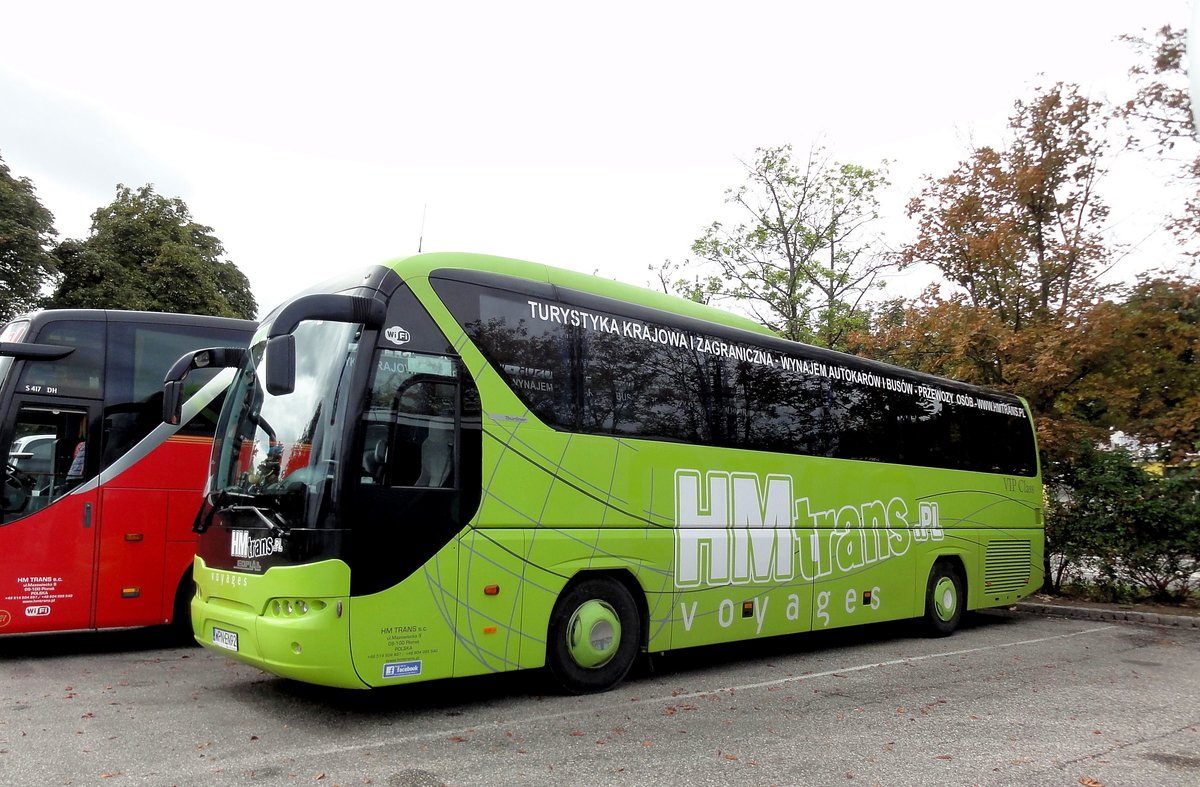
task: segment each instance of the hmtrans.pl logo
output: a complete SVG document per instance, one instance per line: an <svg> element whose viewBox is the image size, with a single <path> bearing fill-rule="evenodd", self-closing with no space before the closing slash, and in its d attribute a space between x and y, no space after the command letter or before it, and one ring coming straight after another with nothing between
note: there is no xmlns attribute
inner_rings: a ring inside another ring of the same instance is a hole
<svg viewBox="0 0 1200 787"><path fill-rule="evenodd" d="M415 660L417 661L385 663L383 667L383 672L382 677L385 679L393 678L410 677L420 675L422 671L422 660Z"/></svg>
<svg viewBox="0 0 1200 787"><path fill-rule="evenodd" d="M281 537L270 537L251 540L249 531L243 530L232 530L231 535L231 556L245 559L264 557L283 551Z"/></svg>

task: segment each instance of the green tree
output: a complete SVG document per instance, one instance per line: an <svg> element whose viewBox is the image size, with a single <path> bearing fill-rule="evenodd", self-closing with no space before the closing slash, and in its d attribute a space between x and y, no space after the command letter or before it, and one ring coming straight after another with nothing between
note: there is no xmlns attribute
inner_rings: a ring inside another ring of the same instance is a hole
<svg viewBox="0 0 1200 787"><path fill-rule="evenodd" d="M928 178L925 190L909 204L908 215L918 221L918 238L901 251L902 266L924 261L939 269L948 280L961 286L975 306L992 309L1000 320L1015 331L1050 320L1064 321L1091 305L1099 293L1097 275L1105 266L1111 253L1101 234L1108 210L1096 193L1095 185L1103 172L1102 105L1079 94L1077 86L1061 84L1037 92L1031 101L1017 101L1008 125L1014 134L1005 149L981 148L949 175L939 179Z"/></svg>
<svg viewBox="0 0 1200 787"><path fill-rule="evenodd" d="M216 315L253 319L258 309L246 276L231 262L221 259L225 249L209 227L194 222L183 200L159 196L149 183L135 191L119 184L115 201L93 213L90 233L86 239L64 241L58 248L63 278L47 304L57 308L112 308Z"/></svg>
<svg viewBox="0 0 1200 787"><path fill-rule="evenodd" d="M890 262L876 250L876 239L869 234L869 225L878 218L877 190L887 184L883 170L833 162L820 147L812 149L804 162L793 162L791 146L758 149L754 161L746 165L747 183L726 192L726 203L737 207L744 218L733 226L714 221L692 247L694 256L715 266L717 274L693 282L674 282L687 295L713 294L742 303L762 323L786 338L842 349L849 331L866 323L863 299Z"/></svg>
<svg viewBox="0 0 1200 787"><path fill-rule="evenodd" d="M57 268L56 260L48 249L57 234L53 226L54 216L38 200L32 183L27 177L14 178L8 167L0 157L0 323L20 313L37 308L43 300L42 289L51 284Z"/></svg>
<svg viewBox="0 0 1200 787"><path fill-rule="evenodd" d="M1141 444L1151 448L1155 458L1176 466L1192 461L1200 449L1200 281L1188 277L1147 275L1123 290L1121 298L1099 304L1087 317L1093 328L1090 348L1080 351L1092 357L1090 373L1062 394L1058 407L1064 415L1109 431L1116 430L1135 437Z"/></svg>
<svg viewBox="0 0 1200 787"><path fill-rule="evenodd" d="M1003 148L979 148L947 176L927 179L925 189L909 204L909 214L918 224L917 238L899 252L902 266L923 262L936 267L957 290L943 297L940 288L908 306L892 305L873 336L856 335L853 346L861 352L909 366L1015 392L1028 398L1037 419L1042 446L1049 454L1074 442L1095 429L1062 409L1062 398L1108 361L1113 347L1103 314L1093 311L1110 290L1097 282L1111 255L1102 235L1107 209L1095 191L1103 170L1102 107L1070 85L1058 84L1015 103L1010 122L1011 138Z"/></svg>
<svg viewBox="0 0 1200 787"><path fill-rule="evenodd" d="M668 259L658 266L653 265L647 266L657 281L651 284L660 288L664 293L677 296L703 304L707 304L721 292L721 280L717 277L704 275L690 266L690 260L678 263Z"/></svg>

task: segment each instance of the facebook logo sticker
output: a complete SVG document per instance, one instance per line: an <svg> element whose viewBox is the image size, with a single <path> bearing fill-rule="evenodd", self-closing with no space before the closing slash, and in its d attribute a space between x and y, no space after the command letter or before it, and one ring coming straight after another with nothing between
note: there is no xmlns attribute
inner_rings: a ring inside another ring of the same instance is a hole
<svg viewBox="0 0 1200 787"><path fill-rule="evenodd" d="M420 659L416 661L387 663L383 665L383 679L417 676L421 674L422 670L422 663Z"/></svg>

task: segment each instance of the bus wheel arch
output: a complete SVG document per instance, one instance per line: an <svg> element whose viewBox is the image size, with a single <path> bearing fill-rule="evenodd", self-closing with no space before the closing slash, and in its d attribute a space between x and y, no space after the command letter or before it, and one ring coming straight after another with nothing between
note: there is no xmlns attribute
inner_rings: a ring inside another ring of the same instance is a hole
<svg viewBox="0 0 1200 787"><path fill-rule="evenodd" d="M551 673L563 688L572 693L602 692L614 687L628 674L642 649L647 623L645 599L632 576L623 571L591 571L578 574L565 586L555 603L547 627L546 663Z"/></svg>
<svg viewBox="0 0 1200 787"><path fill-rule="evenodd" d="M958 628L967 607L967 584L965 567L961 558L956 555L942 555L935 560L927 578L924 596L924 614L923 621L926 632L932 636L948 636Z"/></svg>

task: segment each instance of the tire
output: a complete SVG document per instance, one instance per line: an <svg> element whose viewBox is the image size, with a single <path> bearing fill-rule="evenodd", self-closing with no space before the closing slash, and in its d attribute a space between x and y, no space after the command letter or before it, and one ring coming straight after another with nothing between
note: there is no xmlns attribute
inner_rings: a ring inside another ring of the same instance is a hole
<svg viewBox="0 0 1200 787"><path fill-rule="evenodd" d="M924 627L929 635L939 637L948 636L957 629L961 621L966 604L965 583L957 566L952 561L940 560L934 564L928 579L925 600Z"/></svg>
<svg viewBox="0 0 1200 787"><path fill-rule="evenodd" d="M184 575L177 588L173 605L173 613L172 620L168 628L170 638L182 644L197 644L192 627L190 608L190 603L195 593L195 586L190 568Z"/></svg>
<svg viewBox="0 0 1200 787"><path fill-rule="evenodd" d="M607 691L617 685L629 672L640 650L641 627L638 609L633 597L625 585L611 578L595 577L570 585L556 603L549 622L547 646L547 665L551 673L566 691L578 694Z"/></svg>

